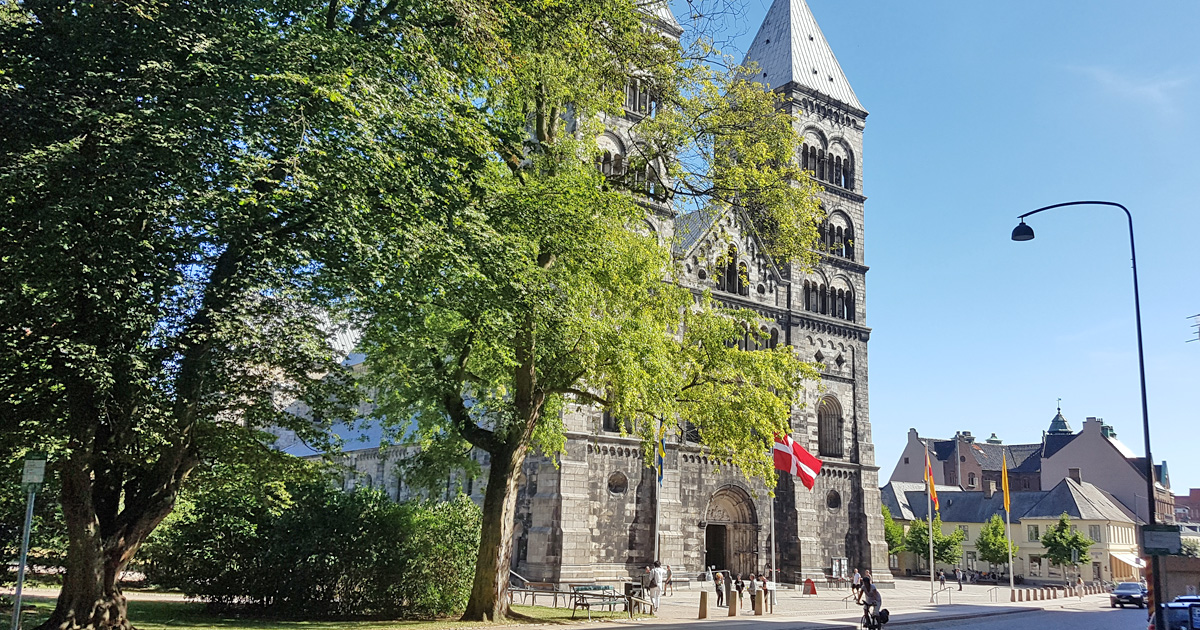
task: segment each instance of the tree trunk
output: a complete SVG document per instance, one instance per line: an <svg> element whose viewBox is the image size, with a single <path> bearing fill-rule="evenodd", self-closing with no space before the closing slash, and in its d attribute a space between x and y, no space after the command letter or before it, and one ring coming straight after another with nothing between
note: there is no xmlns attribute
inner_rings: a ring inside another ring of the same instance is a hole
<svg viewBox="0 0 1200 630"><path fill-rule="evenodd" d="M466 609L461 619L465 621L498 621L507 617L510 611L507 595L516 505L518 473L527 454L527 446L522 444L492 455L482 512L482 527L473 586Z"/></svg>

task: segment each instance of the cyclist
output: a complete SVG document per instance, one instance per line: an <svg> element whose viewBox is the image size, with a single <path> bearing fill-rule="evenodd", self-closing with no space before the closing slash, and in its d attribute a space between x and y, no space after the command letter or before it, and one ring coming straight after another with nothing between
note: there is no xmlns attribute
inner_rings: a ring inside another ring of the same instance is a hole
<svg viewBox="0 0 1200 630"><path fill-rule="evenodd" d="M864 577L862 583L862 587L860 591L861 602L864 608L864 614L868 619L868 627L875 628L879 628L878 617L882 603L882 597L879 591L868 577Z"/></svg>

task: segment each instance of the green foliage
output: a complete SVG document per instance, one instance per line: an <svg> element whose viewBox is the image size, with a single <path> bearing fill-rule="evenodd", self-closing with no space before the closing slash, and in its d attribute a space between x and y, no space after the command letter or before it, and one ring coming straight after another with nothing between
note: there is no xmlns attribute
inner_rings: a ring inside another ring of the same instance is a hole
<svg viewBox="0 0 1200 630"><path fill-rule="evenodd" d="M243 478L185 496L175 514L150 539L143 550L145 572L153 582L223 606L245 605L274 616L365 616L435 617L461 612L469 593L480 524L480 510L464 496L450 502L394 503L380 492L366 489L343 493L322 482L260 484Z"/></svg>
<svg viewBox="0 0 1200 630"><path fill-rule="evenodd" d="M1188 536L1181 539L1181 548L1180 555L1191 557L1200 557L1200 538L1192 537Z"/></svg>
<svg viewBox="0 0 1200 630"><path fill-rule="evenodd" d="M1064 512L1056 523L1048 528L1041 538L1041 542L1045 550L1044 556L1049 563L1065 567L1072 564L1073 550L1078 552L1078 556L1082 561L1086 561L1088 549L1095 542L1077 531L1071 531L1070 516Z"/></svg>
<svg viewBox="0 0 1200 630"><path fill-rule="evenodd" d="M887 544L889 554L896 554L905 549L905 534L903 526L895 522L887 506L881 505L884 527L885 540Z"/></svg>
<svg viewBox="0 0 1200 630"><path fill-rule="evenodd" d="M965 533L960 529L955 529L948 535L943 533L940 515L935 513L933 524L933 548L936 561L945 564L957 564L962 558L962 543L965 538ZM905 537L904 549L929 561L929 522L925 519L911 521Z"/></svg>
<svg viewBox="0 0 1200 630"><path fill-rule="evenodd" d="M1008 540L1005 534L1005 524L999 515L993 514L989 521L983 525L975 544L980 559L991 564L998 565L1008 564L1011 550L1011 557L1016 558L1019 550L1016 544Z"/></svg>

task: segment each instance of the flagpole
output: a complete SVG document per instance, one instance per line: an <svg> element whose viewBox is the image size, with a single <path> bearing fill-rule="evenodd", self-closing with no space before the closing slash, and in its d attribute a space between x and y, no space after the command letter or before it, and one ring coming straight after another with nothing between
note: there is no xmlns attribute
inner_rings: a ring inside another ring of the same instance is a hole
<svg viewBox="0 0 1200 630"><path fill-rule="evenodd" d="M927 498L928 509L927 516L929 531L928 535L929 549L930 591L931 595L930 602L934 604L936 600L935 589L935 562L933 538L933 508L932 495L934 486L936 482L932 472L931 461L928 450L926 450L926 460L928 477Z"/></svg>
<svg viewBox="0 0 1200 630"><path fill-rule="evenodd" d="M656 477L654 523L653 552L652 561L660 561L660 527L661 495L663 487L663 482L665 463L665 456L661 455L663 435L662 434L662 422L660 419L660 425L659 430L655 432L655 436L656 442L654 446L656 453Z"/></svg>
<svg viewBox="0 0 1200 630"><path fill-rule="evenodd" d="M774 504L775 500L774 496L769 497L770 503L770 514L771 530L770 534L771 544L771 559L770 563L771 581L776 584L776 589L778 589L778 574L777 559L776 534ZM776 473L776 491L778 488L778 473Z"/></svg>
<svg viewBox="0 0 1200 630"><path fill-rule="evenodd" d="M1006 515L1006 545L1008 554L1009 568L1010 593L1015 590L1014 579L1014 570L1012 553L1011 530L1011 509L1007 471L1006 455L1002 454L1003 478L1003 486L1004 500Z"/></svg>

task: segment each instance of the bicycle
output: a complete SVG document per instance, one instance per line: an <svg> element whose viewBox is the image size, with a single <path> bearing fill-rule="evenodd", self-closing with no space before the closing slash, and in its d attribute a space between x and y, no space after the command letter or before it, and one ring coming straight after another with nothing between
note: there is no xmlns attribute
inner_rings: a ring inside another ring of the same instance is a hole
<svg viewBox="0 0 1200 630"><path fill-rule="evenodd" d="M878 615L872 614L870 605L864 608L864 613L860 621L860 626L861 630L881 630L883 626L889 621L889 613L887 609L881 609Z"/></svg>

